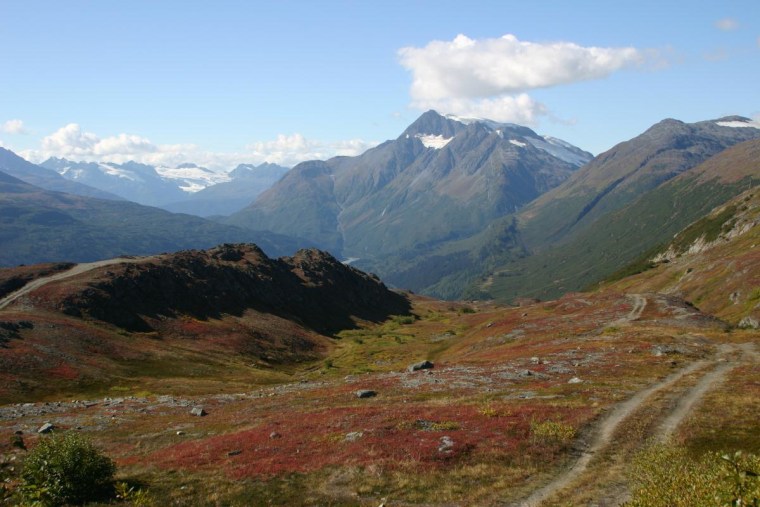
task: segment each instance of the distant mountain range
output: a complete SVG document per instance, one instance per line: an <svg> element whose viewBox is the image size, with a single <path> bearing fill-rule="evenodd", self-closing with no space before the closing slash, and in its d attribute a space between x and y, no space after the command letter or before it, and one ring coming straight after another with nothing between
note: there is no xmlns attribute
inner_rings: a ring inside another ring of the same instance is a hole
<svg viewBox="0 0 760 507"><path fill-rule="evenodd" d="M68 181L80 183L140 204L160 207L167 210L203 216L218 215L228 215L243 208L278 180L289 169L273 164L263 164L258 167L250 164L241 164L228 173L216 172L192 163L184 163L176 167L154 166L131 161L121 164L110 162L76 162L61 158L50 158L39 165L43 168L53 170ZM64 191L63 187L55 189Z"/></svg>

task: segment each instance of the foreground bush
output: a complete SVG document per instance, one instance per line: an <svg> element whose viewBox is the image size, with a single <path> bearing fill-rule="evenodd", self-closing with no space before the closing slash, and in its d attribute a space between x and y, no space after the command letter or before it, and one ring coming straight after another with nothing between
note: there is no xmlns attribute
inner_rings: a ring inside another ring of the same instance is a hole
<svg viewBox="0 0 760 507"><path fill-rule="evenodd" d="M54 506L66 504L80 504L88 501L102 499L112 493L115 465L109 458L103 455L83 436L72 432L56 435L42 439L27 456L21 476L22 482L21 493L27 501L47 506Z"/></svg>
<svg viewBox="0 0 760 507"><path fill-rule="evenodd" d="M760 506L760 480L757 475L760 471L760 457L750 454L737 453L733 454L708 453L698 458L691 457L684 449L669 445L656 445L639 454L634 461L632 469L632 478L634 485L632 500L625 507L719 507Z"/></svg>

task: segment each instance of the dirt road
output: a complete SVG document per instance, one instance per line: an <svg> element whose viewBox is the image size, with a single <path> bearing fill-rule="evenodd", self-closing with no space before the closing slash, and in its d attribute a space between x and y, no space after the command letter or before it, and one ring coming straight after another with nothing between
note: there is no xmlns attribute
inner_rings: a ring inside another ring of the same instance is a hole
<svg viewBox="0 0 760 507"><path fill-rule="evenodd" d="M594 455L602 451L609 446L614 445L613 436L620 424L639 409L651 397L661 391L668 389L685 376L697 372L701 373L701 378L693 387L682 394L675 406L666 416L657 431L656 438L661 441L667 440L707 392L723 381L729 371L737 365L736 359L731 359L732 353L741 352L744 360L757 361L757 355L749 343L738 346L730 345L722 345L718 356L711 360L697 361L648 388L641 391L628 400L617 406L597 427L591 444L572 466L551 482L533 493L526 499L515 504L522 507L537 507L579 478L587 468ZM640 314L647 302L643 297L644 303L639 305L639 300L630 315Z"/></svg>
<svg viewBox="0 0 760 507"><path fill-rule="evenodd" d="M66 271L49 276L37 279L30 282L20 289L8 295L0 300L0 311L9 305L23 296L49 283L68 278L84 273L93 269L123 262L134 262L134 259L122 258L116 258L95 262L78 264Z"/></svg>

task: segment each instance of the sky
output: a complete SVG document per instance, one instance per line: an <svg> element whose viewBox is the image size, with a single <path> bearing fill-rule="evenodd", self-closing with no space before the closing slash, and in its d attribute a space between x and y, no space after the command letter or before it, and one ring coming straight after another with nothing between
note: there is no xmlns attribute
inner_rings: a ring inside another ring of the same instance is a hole
<svg viewBox="0 0 760 507"><path fill-rule="evenodd" d="M274 1L0 0L0 144L37 163L53 155L73 160L136 161L167 166L191 161L222 172L243 163L271 162L289 166L304 160L358 154L384 140L395 138L425 110L527 125L540 134L559 137L597 155L668 117L691 122L736 115L760 119L760 2L756 0L477 1L351 0Z"/></svg>

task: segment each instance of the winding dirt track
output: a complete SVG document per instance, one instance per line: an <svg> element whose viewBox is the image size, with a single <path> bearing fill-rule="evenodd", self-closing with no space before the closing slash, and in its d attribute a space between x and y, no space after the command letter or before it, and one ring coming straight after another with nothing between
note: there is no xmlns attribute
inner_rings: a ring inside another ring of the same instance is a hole
<svg viewBox="0 0 760 507"><path fill-rule="evenodd" d="M685 376L701 370L705 371L699 381L681 397L675 407L667 416L658 429L656 438L661 441L667 440L705 394L724 380L727 373L736 366L736 362L726 359L730 353L740 351L747 360L757 361L758 357L751 344L743 344L737 347L730 345L722 345L719 357L711 360L698 361L641 391L628 400L617 406L599 425L595 432L592 443L572 466L550 483L536 491L527 498L513 505L524 507L537 507L552 496L568 486L584 472L594 455L614 443L612 436L620 424L642 406L645 401L653 395L670 387Z"/></svg>
<svg viewBox="0 0 760 507"><path fill-rule="evenodd" d="M134 262L134 259L120 258L117 258L94 262L78 264L66 271L46 277L39 278L28 283L23 287L0 300L0 311L9 305L23 296L49 283L78 275L97 268L119 263L124 262Z"/></svg>

